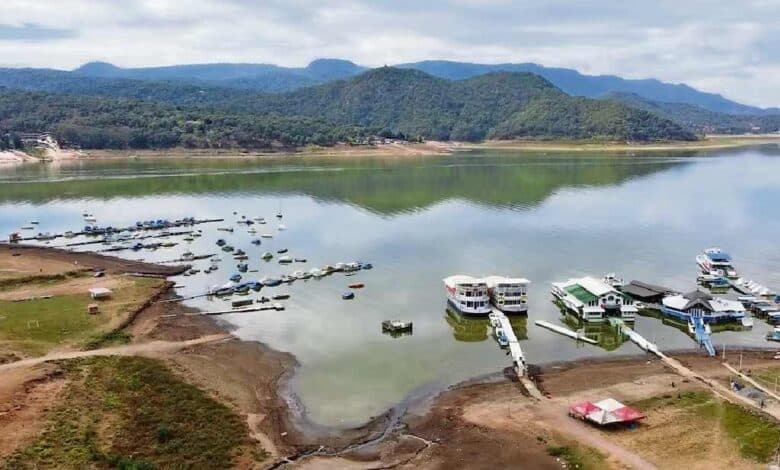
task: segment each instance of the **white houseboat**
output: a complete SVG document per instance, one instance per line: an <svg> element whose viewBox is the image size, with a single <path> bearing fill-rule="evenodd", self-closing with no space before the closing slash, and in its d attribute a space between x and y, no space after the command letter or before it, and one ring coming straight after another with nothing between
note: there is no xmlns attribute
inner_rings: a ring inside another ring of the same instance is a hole
<svg viewBox="0 0 780 470"><path fill-rule="evenodd" d="M452 306L460 312L466 315L487 315L491 311L488 287L484 280L464 275L454 275L443 279L446 288L448 301Z"/></svg>
<svg viewBox="0 0 780 470"><path fill-rule="evenodd" d="M627 321L633 321L638 311L632 299L604 281L591 277L583 277L562 282L552 283L552 295L561 302L565 308L587 322L604 322L610 317L620 318Z"/></svg>
<svg viewBox="0 0 780 470"><path fill-rule="evenodd" d="M509 314L526 314L528 307L527 289L530 281L524 278L512 278L497 276L490 276L483 279L488 287L491 302L493 306L502 311Z"/></svg>
<svg viewBox="0 0 780 470"><path fill-rule="evenodd" d="M730 255L717 247L703 249L703 253L696 256L696 261L701 270L705 274L724 276L733 279L739 278L737 272L733 265Z"/></svg>

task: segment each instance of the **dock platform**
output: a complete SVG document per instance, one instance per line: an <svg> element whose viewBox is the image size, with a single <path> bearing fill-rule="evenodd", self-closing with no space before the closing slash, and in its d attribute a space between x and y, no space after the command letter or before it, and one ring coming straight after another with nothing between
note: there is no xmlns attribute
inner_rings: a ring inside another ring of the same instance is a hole
<svg viewBox="0 0 780 470"><path fill-rule="evenodd" d="M535 323L537 325L557 333L567 336L576 340L585 342L589 344L599 344L596 340L589 338L582 334L561 326L542 320L536 320Z"/></svg>
<svg viewBox="0 0 780 470"><path fill-rule="evenodd" d="M519 377L525 376L527 369L526 359L515 334L509 319L503 312L495 308L491 311L491 316L497 319L499 325L503 330L506 336L511 356Z"/></svg>

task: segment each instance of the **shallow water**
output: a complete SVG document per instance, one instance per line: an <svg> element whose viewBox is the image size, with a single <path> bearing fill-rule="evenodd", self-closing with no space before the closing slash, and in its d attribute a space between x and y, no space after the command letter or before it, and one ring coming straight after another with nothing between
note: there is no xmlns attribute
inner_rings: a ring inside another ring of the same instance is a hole
<svg viewBox="0 0 780 470"><path fill-rule="evenodd" d="M743 275L780 289L780 157L776 146L705 153L623 156L472 152L440 157L372 159L155 160L100 161L0 168L0 234L7 234L35 219L41 222L39 231L58 232L81 229L84 209L96 215L100 225L124 226L149 218L226 217L225 223L199 225L205 236L169 249L116 254L153 261L176 259L182 251L221 254L221 268L216 273L179 278L182 296L202 294L208 286L226 283L236 263L213 244L219 237L250 253L248 280L354 259L372 262L376 268L348 278L341 274L261 291L262 295L291 292L286 311L223 315L241 338L258 340L295 355L301 364L292 385L314 422L339 426L357 425L417 390L499 370L510 361L487 333L486 322L447 314L441 278L454 273L528 276L531 280L529 320L514 320L523 349L531 363L641 352L606 328L588 328L587 333L599 336L600 346L580 345L532 324L534 320L563 321L549 294L549 283L576 275L612 273L685 290L694 288L697 269L693 258L704 246L719 245L730 251ZM635 329L664 348L692 348L695 343L680 331L651 318L639 318ZM758 320L753 331L714 334L715 344L764 346L767 326ZM387 319L413 320L414 335L395 338L381 334L380 321ZM284 248L309 262L287 266L259 260L260 253ZM234 211L248 217L265 216L269 223L252 236L235 223ZM187 303L210 311L228 306L228 301L200 298ZM342 301L341 295L353 281L367 284L352 301ZM275 235L258 247L249 244L261 231ZM281 210L288 230L279 233L274 215ZM237 228L232 235L215 229L227 224ZM51 245L62 246L67 240L57 239Z"/></svg>

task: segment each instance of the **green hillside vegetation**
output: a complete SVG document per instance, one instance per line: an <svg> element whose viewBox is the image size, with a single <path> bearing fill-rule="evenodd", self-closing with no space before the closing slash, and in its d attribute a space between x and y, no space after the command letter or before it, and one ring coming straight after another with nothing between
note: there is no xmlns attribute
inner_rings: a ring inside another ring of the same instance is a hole
<svg viewBox="0 0 780 470"><path fill-rule="evenodd" d="M179 146L195 148L267 148L276 144L299 146L308 144L331 145L337 142L360 141L373 134L410 140L426 139L480 141L486 138L585 139L646 141L695 139L695 135L681 126L647 112L617 103L570 97L539 76L528 73L498 72L460 81L439 79L418 71L385 67L367 72L349 80L337 81L284 94L261 94L238 90L218 89L196 93L180 84L161 82L161 92L153 93L154 82L139 82L123 79L113 90L123 97L91 96L88 88L57 94L8 90L0 91L0 132L50 132L65 143L84 148L166 148Z"/></svg>
<svg viewBox="0 0 780 470"><path fill-rule="evenodd" d="M631 93L612 93L604 94L604 99L619 102L631 107L649 112L666 119L673 121L698 132L725 134L738 134L758 131L763 133L780 131L780 114L730 114L712 111L690 104L654 101Z"/></svg>
<svg viewBox="0 0 780 470"><path fill-rule="evenodd" d="M478 141L487 138L560 138L626 140L694 140L694 134L673 123L646 112L618 104L605 105L602 101L570 97L539 76L528 73L497 72L459 81L440 79L418 71L386 67L367 72L349 81L338 81L281 95L267 95L256 101L245 104L251 109L310 116L321 116L330 121L343 124L352 123L384 129L392 133L429 139ZM574 112L575 116L567 116L566 112Z"/></svg>

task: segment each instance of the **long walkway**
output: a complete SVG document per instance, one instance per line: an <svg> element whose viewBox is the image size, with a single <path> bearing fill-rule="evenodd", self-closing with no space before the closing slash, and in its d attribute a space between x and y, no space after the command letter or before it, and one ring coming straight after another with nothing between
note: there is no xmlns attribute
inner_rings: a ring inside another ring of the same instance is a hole
<svg viewBox="0 0 780 470"><path fill-rule="evenodd" d="M40 357L31 358L0 365L0 373L7 370L32 366L51 361L100 356L131 356L155 353L164 353L177 351L189 347L197 345L231 339L233 335L227 334L216 334L185 341L156 341L84 351L71 351L51 353Z"/></svg>

